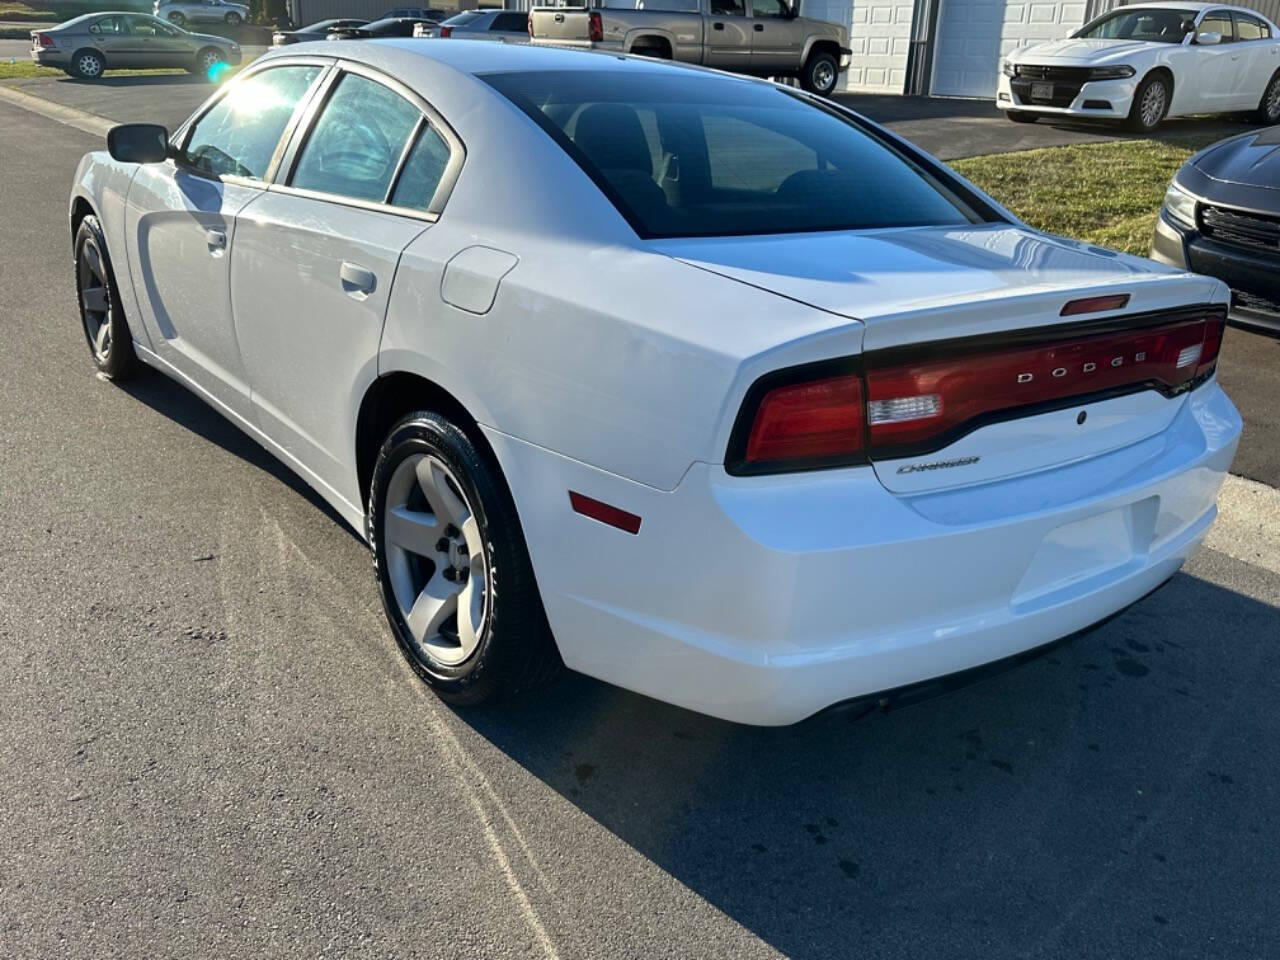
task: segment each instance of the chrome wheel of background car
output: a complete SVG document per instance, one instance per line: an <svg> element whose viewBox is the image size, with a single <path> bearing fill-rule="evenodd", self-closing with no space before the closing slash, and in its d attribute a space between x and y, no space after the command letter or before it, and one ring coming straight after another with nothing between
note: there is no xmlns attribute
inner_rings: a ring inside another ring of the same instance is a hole
<svg viewBox="0 0 1280 960"><path fill-rule="evenodd" d="M224 57L220 52L213 50L207 50L200 56L199 65L202 71L206 74L217 65L224 61Z"/></svg>
<svg viewBox="0 0 1280 960"><path fill-rule="evenodd" d="M241 23L241 16L236 13L228 13L225 17L225 22L231 26L235 26Z"/></svg>
<svg viewBox="0 0 1280 960"><path fill-rule="evenodd" d="M397 466L387 488L384 537L388 573L397 605L413 638L423 654L447 666L463 663L475 652L486 627L490 595L489 570L475 512L454 475L439 458L428 455L409 456Z"/></svg>
<svg viewBox="0 0 1280 960"><path fill-rule="evenodd" d="M1164 83L1157 80L1149 85L1143 93L1140 109L1140 116L1143 127L1152 128L1159 124L1164 115L1167 98L1167 93Z"/></svg>
<svg viewBox="0 0 1280 960"><path fill-rule="evenodd" d="M100 56L90 51L77 56L75 63L77 75L84 78L95 78L101 75L104 69L104 62Z"/></svg>
<svg viewBox="0 0 1280 960"><path fill-rule="evenodd" d="M834 86L835 74L835 69L825 60L815 66L812 75L814 86L821 90L827 90Z"/></svg>
<svg viewBox="0 0 1280 960"><path fill-rule="evenodd" d="M168 16L168 20L176 26L183 27L186 22L185 16L179 12L171 12Z"/></svg>
<svg viewBox="0 0 1280 960"><path fill-rule="evenodd" d="M82 244L77 265L77 276L83 324L87 338L95 359L100 364L109 363L112 341L112 311L109 281L100 250L95 239L89 239Z"/></svg>
<svg viewBox="0 0 1280 960"><path fill-rule="evenodd" d="M1264 95L1263 108L1263 121L1272 124L1280 122L1280 74L1273 78Z"/></svg>

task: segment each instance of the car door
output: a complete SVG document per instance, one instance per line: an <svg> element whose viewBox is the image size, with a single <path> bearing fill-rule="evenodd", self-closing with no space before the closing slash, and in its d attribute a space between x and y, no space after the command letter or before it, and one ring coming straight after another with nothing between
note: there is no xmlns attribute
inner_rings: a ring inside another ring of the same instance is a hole
<svg viewBox="0 0 1280 960"><path fill-rule="evenodd" d="M131 32L138 50L136 55L139 67L171 67L193 62L195 53L184 33L171 25L153 17L142 15L134 15L128 17Z"/></svg>
<svg viewBox="0 0 1280 960"><path fill-rule="evenodd" d="M103 16L88 26L91 45L102 53L107 63L113 67L134 67L143 66L144 53L138 39L133 36L129 28L127 17L119 15Z"/></svg>
<svg viewBox="0 0 1280 960"><path fill-rule="evenodd" d="M427 118L426 105L398 82L353 65L334 75L289 149L276 185L245 207L232 256L232 308L260 428L322 483L354 504L359 503L352 453L355 401L376 376L377 355L389 296L402 250L434 222L433 197L446 169L462 154L455 137L437 120Z"/></svg>
<svg viewBox="0 0 1280 960"><path fill-rule="evenodd" d="M774 76L789 69L793 71L799 66L804 40L804 25L795 18L784 0L751 0L752 42L751 65L752 72L766 76Z"/></svg>
<svg viewBox="0 0 1280 960"><path fill-rule="evenodd" d="M709 0L710 14L705 17L704 50L704 64L711 66L729 69L748 69L751 62L751 24L743 0Z"/></svg>
<svg viewBox="0 0 1280 960"><path fill-rule="evenodd" d="M1212 45L1195 43L1192 48L1194 55L1194 76L1183 78L1195 93L1196 109L1189 111L1218 112L1233 109L1232 104L1235 96L1236 78L1241 54L1234 40L1234 27L1229 9L1219 9L1206 12L1197 28L1197 33L1211 32L1221 34L1221 43Z"/></svg>
<svg viewBox="0 0 1280 960"><path fill-rule="evenodd" d="M223 408L252 423L252 403L231 315L230 267L239 214L248 203L261 194L282 153L287 133L327 67L322 61L272 66L234 80L219 98L177 133L175 159L140 166L129 190L126 208L128 262L143 321L159 355Z"/></svg>
<svg viewBox="0 0 1280 960"><path fill-rule="evenodd" d="M1270 80L1280 66L1280 46L1271 35L1271 27L1260 18L1240 11L1233 11L1233 16L1237 41L1236 46L1241 54L1233 99L1235 109L1253 109L1257 107Z"/></svg>

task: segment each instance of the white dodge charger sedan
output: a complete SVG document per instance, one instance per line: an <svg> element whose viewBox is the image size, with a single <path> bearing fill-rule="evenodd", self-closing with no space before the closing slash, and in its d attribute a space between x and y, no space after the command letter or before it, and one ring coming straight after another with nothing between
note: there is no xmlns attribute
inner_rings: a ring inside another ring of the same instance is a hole
<svg viewBox="0 0 1280 960"><path fill-rule="evenodd" d="M1042 116L1066 116L1124 121L1135 132L1153 131L1166 117L1233 112L1251 112L1264 124L1280 123L1280 37L1274 24L1254 10L1204 2L1126 5L1092 20L1068 39L1018 48L1003 61L996 102L1014 122L1034 122Z"/></svg>
<svg viewBox="0 0 1280 960"><path fill-rule="evenodd" d="M410 665L450 703L475 703L548 679L562 665L654 697L739 722L786 725L835 704L1009 660L1105 619L1170 579L1208 531L1242 423L1213 376L1229 295L1222 282L1033 231L927 154L837 105L770 83L639 58L521 46L404 41L304 44L263 56L170 135L159 126L121 126L79 166L69 207L84 331L99 371L116 378L153 366L188 386L296 471L370 542L386 617Z"/></svg>

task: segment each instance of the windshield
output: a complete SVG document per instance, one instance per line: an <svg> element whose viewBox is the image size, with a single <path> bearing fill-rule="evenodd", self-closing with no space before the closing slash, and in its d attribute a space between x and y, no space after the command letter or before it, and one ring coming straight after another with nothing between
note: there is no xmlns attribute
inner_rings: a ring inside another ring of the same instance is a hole
<svg viewBox="0 0 1280 960"><path fill-rule="evenodd" d="M1088 24L1075 34L1076 38L1091 39L1110 39L1181 43L1195 20L1195 11L1167 8L1145 8L1147 9L1118 10L1103 16Z"/></svg>
<svg viewBox="0 0 1280 960"><path fill-rule="evenodd" d="M581 166L642 237L716 236L964 224L982 219L939 180L853 122L777 87L754 82L677 70L641 68L636 72L579 70L488 75L483 78L527 113Z"/></svg>

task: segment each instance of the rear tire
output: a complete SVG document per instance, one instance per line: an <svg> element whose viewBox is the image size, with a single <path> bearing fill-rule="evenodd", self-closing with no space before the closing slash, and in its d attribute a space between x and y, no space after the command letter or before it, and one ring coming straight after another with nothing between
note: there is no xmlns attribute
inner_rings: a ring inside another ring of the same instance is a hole
<svg viewBox="0 0 1280 960"><path fill-rule="evenodd" d="M82 325L94 364L102 375L113 380L128 380L144 370L134 351L131 336L121 303L101 226L94 215L86 215L81 222L75 237L76 286Z"/></svg>
<svg viewBox="0 0 1280 960"><path fill-rule="evenodd" d="M168 18L169 22L178 27L181 28L185 27L187 21L185 16L179 12L175 11L168 14Z"/></svg>
<svg viewBox="0 0 1280 960"><path fill-rule="evenodd" d="M1260 100L1255 116L1257 122L1266 125L1272 125L1280 123L1280 70L1270 80Z"/></svg>
<svg viewBox="0 0 1280 960"><path fill-rule="evenodd" d="M835 90L839 74L838 64L835 56L824 52L816 52L810 56L801 73L801 84L806 91L828 98Z"/></svg>
<svg viewBox="0 0 1280 960"><path fill-rule="evenodd" d="M401 651L412 669L445 701L460 706L495 700L549 681L563 666L545 616L518 517L500 471L461 428L440 414L423 410L406 416L391 430L378 455L371 483L366 526L384 610Z"/></svg>
<svg viewBox="0 0 1280 960"><path fill-rule="evenodd" d="M243 21L239 14L232 12L225 15L225 21L228 26L238 26Z"/></svg>
<svg viewBox="0 0 1280 960"><path fill-rule="evenodd" d="M1037 114L1024 111L1012 110L1007 110L1006 115L1009 120L1016 123L1031 124L1036 123L1039 118Z"/></svg>
<svg viewBox="0 0 1280 960"><path fill-rule="evenodd" d="M1154 74L1145 78L1135 91L1129 115L1125 123L1126 128L1134 133L1150 134L1158 128L1168 111L1170 100L1170 83L1164 75Z"/></svg>
<svg viewBox="0 0 1280 960"><path fill-rule="evenodd" d="M93 50L86 49L77 52L72 59L72 65L69 72L76 78L86 80L96 80L101 78L106 68L105 60L102 55Z"/></svg>

